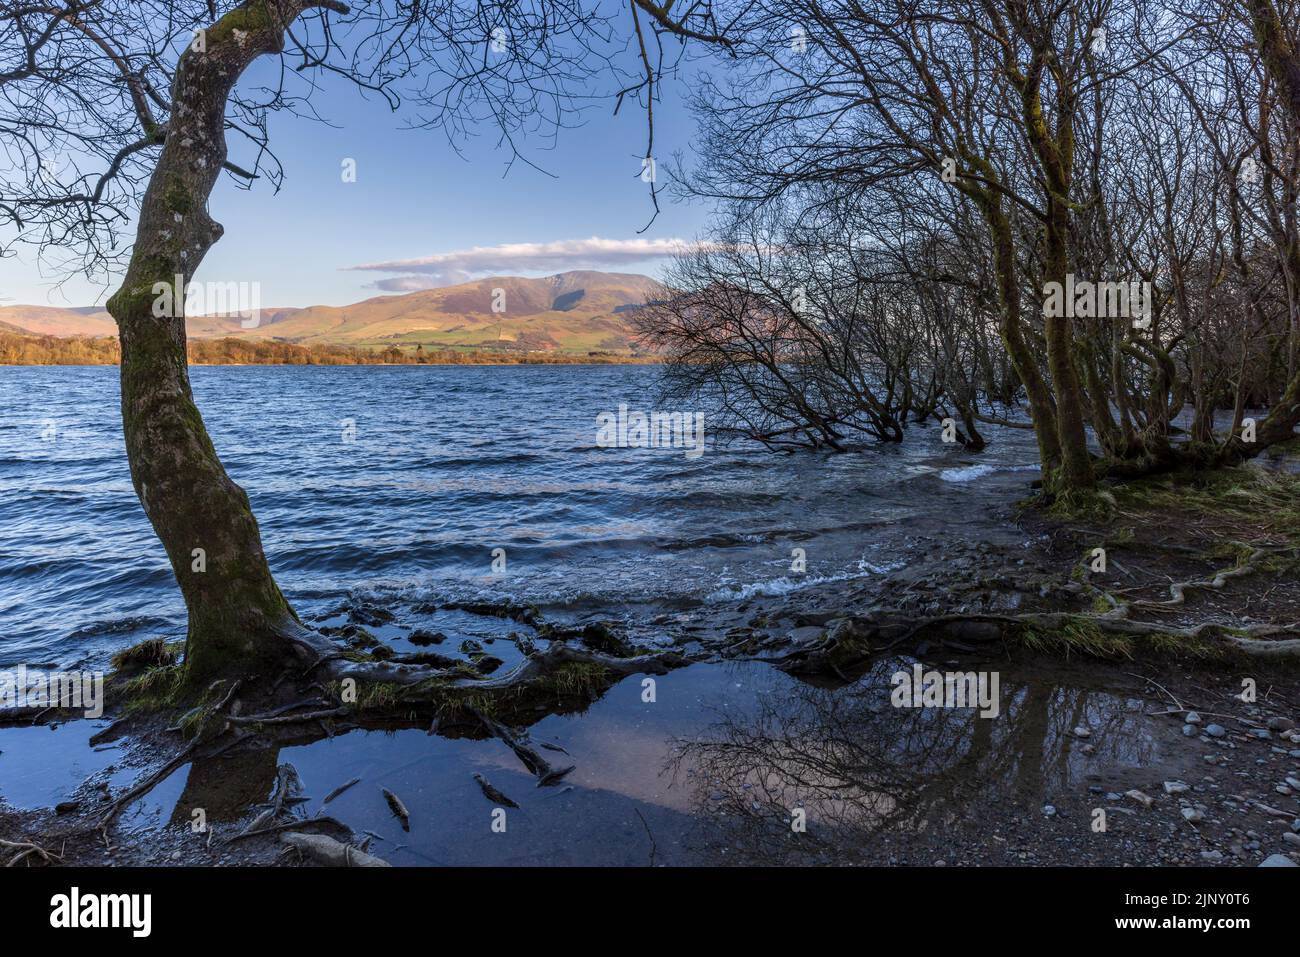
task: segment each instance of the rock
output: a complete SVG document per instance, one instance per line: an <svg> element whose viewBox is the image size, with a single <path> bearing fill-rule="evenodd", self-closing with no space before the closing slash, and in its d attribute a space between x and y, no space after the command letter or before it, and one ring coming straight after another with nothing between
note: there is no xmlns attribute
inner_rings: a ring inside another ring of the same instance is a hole
<svg viewBox="0 0 1300 957"><path fill-rule="evenodd" d="M1183 782L1179 781L1166 781L1163 785L1166 794L1172 795L1184 793L1190 790L1190 786Z"/></svg>
<svg viewBox="0 0 1300 957"><path fill-rule="evenodd" d="M1153 802L1153 798L1141 791L1136 789L1132 789L1125 792L1125 796L1131 798L1141 804L1144 808L1149 808Z"/></svg>
<svg viewBox="0 0 1300 957"><path fill-rule="evenodd" d="M1259 865L1261 867L1295 867L1300 866L1284 855L1280 854L1272 854Z"/></svg>
<svg viewBox="0 0 1300 957"><path fill-rule="evenodd" d="M1092 732L1087 728L1083 726L1078 726L1073 730L1074 736L1081 738L1089 738Z"/></svg>
<svg viewBox="0 0 1300 957"><path fill-rule="evenodd" d="M818 643L824 634L823 629L815 626L805 626L791 630L786 637L794 644L804 646L812 645ZM843 637L843 634L852 632L852 622L845 621L840 624L849 626L845 629L835 629L842 633L834 637Z"/></svg>
<svg viewBox="0 0 1300 957"><path fill-rule="evenodd" d="M1220 725L1212 723L1206 726L1205 733L1211 737L1216 738L1223 738L1226 734L1226 730Z"/></svg>
<svg viewBox="0 0 1300 957"><path fill-rule="evenodd" d="M1202 723L1202 718L1197 712L1189 711L1185 717L1185 723L1194 725Z"/></svg>
<svg viewBox="0 0 1300 957"><path fill-rule="evenodd" d="M1195 725L1189 724L1185 724L1182 729L1183 735L1189 737L1194 736L1198 733Z"/></svg>
<svg viewBox="0 0 1300 957"><path fill-rule="evenodd" d="M1289 731L1295 728L1295 723L1291 718L1279 717L1270 718L1267 722L1267 727L1274 731Z"/></svg>
<svg viewBox="0 0 1300 957"><path fill-rule="evenodd" d="M1296 818L1290 825L1293 832L1300 833L1300 818Z"/></svg>
<svg viewBox="0 0 1300 957"><path fill-rule="evenodd" d="M1187 822L1195 824L1204 820L1204 814L1199 810L1192 807L1185 807L1181 812L1183 817Z"/></svg>
<svg viewBox="0 0 1300 957"><path fill-rule="evenodd" d="M1222 861L1224 856L1220 850L1210 850L1208 851L1203 851L1199 854L1204 861L1215 862Z"/></svg>
<svg viewBox="0 0 1300 957"><path fill-rule="evenodd" d="M1285 779L1285 783L1294 789L1300 790L1300 779L1293 776L1287 776Z"/></svg>
<svg viewBox="0 0 1300 957"><path fill-rule="evenodd" d="M1055 816L1058 810L1053 806L1049 804L1043 807L1043 815L1050 817Z"/></svg>
<svg viewBox="0 0 1300 957"><path fill-rule="evenodd" d="M1267 740L1271 739L1271 733L1265 729L1250 729L1249 734L1254 737L1261 740Z"/></svg>
<svg viewBox="0 0 1300 957"><path fill-rule="evenodd" d="M1297 833L1288 831L1283 833L1282 838L1284 842L1292 845L1293 846L1300 847L1300 833Z"/></svg>

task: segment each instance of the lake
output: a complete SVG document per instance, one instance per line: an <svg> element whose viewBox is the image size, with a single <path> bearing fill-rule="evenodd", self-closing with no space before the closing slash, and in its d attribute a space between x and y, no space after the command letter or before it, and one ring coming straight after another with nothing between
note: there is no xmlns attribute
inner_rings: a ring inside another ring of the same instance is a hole
<svg viewBox="0 0 1300 957"><path fill-rule="evenodd" d="M195 396L228 471L249 493L276 577L301 615L322 620L357 601L381 603L414 628L430 603L511 599L536 604L551 617L612 617L649 628L656 615L881 573L906 562L910 539L919 534L956 534L989 522L979 505L979 490L997 477L1024 485L1035 458L1030 432L1003 431L977 460L940 443L938 427L919 428L902 446L880 445L849 454L774 455L756 446L717 448L710 436L702 456L681 448L607 448L597 444L601 413L657 409L655 366L487 366L254 367L192 368ZM114 367L2 367L0 382L0 664L101 665L113 651L153 635L184 637L184 610L163 553L131 488L119 417L118 370ZM792 571L795 548L804 549L806 572ZM495 549L504 549L504 571L492 568Z"/></svg>

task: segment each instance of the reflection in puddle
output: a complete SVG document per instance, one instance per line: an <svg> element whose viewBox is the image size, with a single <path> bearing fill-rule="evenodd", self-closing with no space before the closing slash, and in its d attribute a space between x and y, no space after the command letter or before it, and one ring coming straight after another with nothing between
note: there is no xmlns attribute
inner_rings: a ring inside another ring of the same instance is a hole
<svg viewBox="0 0 1300 957"><path fill-rule="evenodd" d="M561 746L577 768L558 786L542 788L501 740L433 737L421 730L355 731L306 743L227 755L183 767L130 809L122 822L131 827L188 826L195 807L226 837L256 812L249 808L270 798L278 764L293 763L312 799L297 810L308 817L323 810L359 833L375 835L372 851L396 864L637 864L756 860L843 859L881 834L901 835L953 826L986 800L1030 808L1053 794L1081 790L1102 771L1151 765L1160 759L1140 698L1001 671L1001 716L983 720L973 710L903 709L891 707L889 676L912 661L893 658L846 688L820 689L759 663L698 665L657 678L654 703L644 703L642 677L626 678L581 714L551 715L529 729L534 743ZM87 747L93 724L76 721L53 734L45 728L0 729L0 795L18 807L42 806L60 800L85 777L103 772L115 755ZM494 806L473 778L477 772L521 807L507 810L505 833L492 831ZM394 791L411 811L411 831L404 834L379 789ZM791 841L791 811L806 811L808 832ZM355 776L362 780L322 808L323 797ZM1071 733L1079 725L1091 730L1086 745ZM110 778L115 793L127 784L119 771ZM59 748L39 747L39 737L59 739Z"/></svg>

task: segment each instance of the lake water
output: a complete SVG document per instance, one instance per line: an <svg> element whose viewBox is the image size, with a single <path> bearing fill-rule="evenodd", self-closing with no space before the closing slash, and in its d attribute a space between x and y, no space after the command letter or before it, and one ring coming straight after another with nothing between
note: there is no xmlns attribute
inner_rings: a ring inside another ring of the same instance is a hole
<svg viewBox="0 0 1300 957"><path fill-rule="evenodd" d="M377 601L411 628L438 602L509 599L537 604L551 616L618 618L634 624L755 594L778 594L822 581L875 576L906 562L909 543L920 534L956 534L989 521L977 491L999 479L1024 486L1035 457L1029 432L1004 431L978 460L941 443L937 427L918 428L902 446L871 446L854 454L777 456L756 447L713 445L694 459L681 448L603 448L597 445L597 416L606 411L655 409L657 369L645 366L370 367L196 367L191 371L197 400L228 471L249 493L276 577L301 616L322 620L359 601ZM120 426L118 374L116 367L0 367L0 665L100 665L112 651L153 635L184 637L184 610L165 559L130 485ZM791 572L793 548L806 550L807 572ZM493 549L505 549L505 573L492 570Z"/></svg>

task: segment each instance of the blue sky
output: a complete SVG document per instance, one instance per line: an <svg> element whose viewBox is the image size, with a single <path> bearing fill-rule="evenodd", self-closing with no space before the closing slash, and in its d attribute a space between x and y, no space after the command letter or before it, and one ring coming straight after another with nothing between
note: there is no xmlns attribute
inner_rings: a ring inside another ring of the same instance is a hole
<svg viewBox="0 0 1300 957"><path fill-rule="evenodd" d="M283 113L272 117L272 142L287 175L278 195L261 183L244 192L223 176L211 200L211 212L227 229L195 278L200 280L260 282L263 307L350 303L384 293L384 288L411 288L396 282L403 274L418 274L426 285L456 281L465 267L487 265L492 273L543 275L574 267L655 274L663 257L636 258L636 241L650 244L695 237L708 219L706 207L676 203L661 192L659 217L643 235L637 233L653 215L647 186L639 179L646 132L644 114L630 103L614 118L611 101L586 111L579 127L561 130L553 146L543 138L525 142L523 152L552 177L519 163L502 179L509 153L497 148L494 129L462 145L463 159L452 150L441 130L403 130L404 116L338 80L326 83L312 102L332 126ZM7 304L85 305L103 302L111 292L75 278L58 290L37 271L32 253L24 249L17 257L0 260L0 297ZM656 104L656 155L664 162L689 149L692 126L680 82L664 87L663 102ZM346 267L426 257L506 244L555 244L566 240L569 245L452 258L426 270L354 271ZM356 183L342 182L341 163L346 158L356 159ZM249 159L232 138L231 160ZM660 186L668 185L661 166Z"/></svg>

